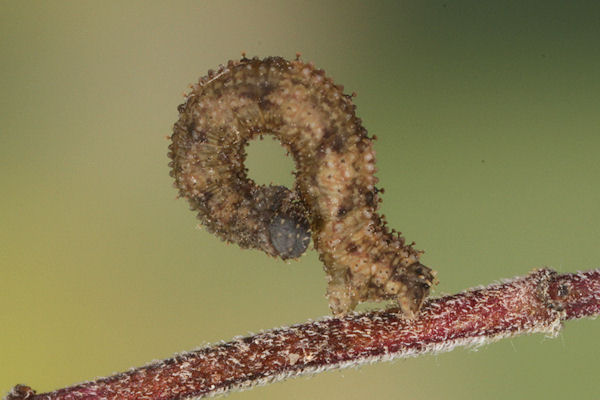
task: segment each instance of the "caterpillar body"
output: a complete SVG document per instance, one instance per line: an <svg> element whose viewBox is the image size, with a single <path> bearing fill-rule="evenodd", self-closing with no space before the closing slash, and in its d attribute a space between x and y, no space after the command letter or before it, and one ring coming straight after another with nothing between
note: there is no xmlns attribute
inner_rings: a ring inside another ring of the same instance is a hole
<svg viewBox="0 0 600 400"><path fill-rule="evenodd" d="M372 140L356 115L352 99L321 70L298 59L290 61L277 57L244 59L231 61L202 77L187 96L185 103L179 106L179 118L174 127L169 148L171 175L181 196L186 198L204 226L222 239L245 248L257 248L272 256L283 258L298 258L306 249L311 237L328 276L327 294L332 312L337 315L349 312L360 302L395 299L404 313L411 317L417 312L435 280L435 272L418 262L421 253L394 231L389 231L376 211L379 200ZM249 179L244 165L246 144L258 135L273 134L295 159L295 188L257 184Z"/></svg>

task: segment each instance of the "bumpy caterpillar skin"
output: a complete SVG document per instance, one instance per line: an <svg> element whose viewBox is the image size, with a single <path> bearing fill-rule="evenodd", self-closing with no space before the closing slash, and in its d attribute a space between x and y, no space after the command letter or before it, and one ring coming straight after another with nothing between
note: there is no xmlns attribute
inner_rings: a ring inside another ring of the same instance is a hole
<svg viewBox="0 0 600 400"><path fill-rule="evenodd" d="M376 212L379 199L376 187L375 160L371 139L355 114L355 106L348 95L320 70L299 60L291 61L276 57L232 61L200 79L179 109L180 115L175 125L169 152L171 172L181 196L187 198L202 224L219 237L242 247L259 249L270 255L283 258L296 258L305 251L311 236L328 275L328 296L332 312L337 315L349 312L360 302L396 299L404 313L411 318L418 311L435 279L433 271L419 262L421 252L414 249L397 233L388 231L382 219ZM274 134L295 160L297 177L294 190L279 186L258 186L248 178L244 165L246 144L255 136Z"/></svg>

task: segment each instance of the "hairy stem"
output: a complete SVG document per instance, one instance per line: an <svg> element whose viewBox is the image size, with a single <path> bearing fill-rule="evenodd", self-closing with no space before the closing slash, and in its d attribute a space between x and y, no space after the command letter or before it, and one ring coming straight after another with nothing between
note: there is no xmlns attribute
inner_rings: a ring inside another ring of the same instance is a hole
<svg viewBox="0 0 600 400"><path fill-rule="evenodd" d="M352 314L338 318L325 318L321 320L273 330L207 347L109 377L38 395L28 386L18 385L6 396L6 400L27 399L33 400L102 399L192 399L244 389L292 377L371 362L451 350L457 346L476 345L521 334L541 332L551 335L557 334L563 320L600 315L600 270L562 275L548 269L539 269L526 276L457 294L427 301L416 319L406 319L399 310L391 310Z"/></svg>

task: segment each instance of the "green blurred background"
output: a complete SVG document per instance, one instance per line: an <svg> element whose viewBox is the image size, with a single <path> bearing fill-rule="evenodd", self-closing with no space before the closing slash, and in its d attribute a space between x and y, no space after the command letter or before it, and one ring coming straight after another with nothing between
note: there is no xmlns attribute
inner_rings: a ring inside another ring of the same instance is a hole
<svg viewBox="0 0 600 400"><path fill-rule="evenodd" d="M598 2L506 1L406 1L371 2L349 1L11 2L0 2L0 167L0 393L19 382L43 392L116 372L208 343L328 314L324 274L314 250L297 262L286 263L223 243L198 228L185 200L176 200L167 165L167 139L188 83L244 51L249 55L294 57L296 51L325 70L349 92L357 92L358 112L369 132L380 137L376 144L380 183L386 190L382 209L391 224L427 252L423 261L440 272L435 296L525 273L537 266L551 266L562 272L593 268L600 264L600 161L600 6ZM476 351L460 349L450 353L374 365L293 380L231 395L230 399L454 399L597 398L600 321L569 321L559 339L549 340L540 335L505 340ZM250 148L249 169L257 181L292 184L291 163L277 143L267 140Z"/></svg>

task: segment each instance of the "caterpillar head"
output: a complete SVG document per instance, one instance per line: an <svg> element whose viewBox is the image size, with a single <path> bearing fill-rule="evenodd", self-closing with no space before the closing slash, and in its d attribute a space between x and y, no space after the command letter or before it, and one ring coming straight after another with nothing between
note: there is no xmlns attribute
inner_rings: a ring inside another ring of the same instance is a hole
<svg viewBox="0 0 600 400"><path fill-rule="evenodd" d="M271 243L278 253L281 258L285 259L296 258L303 254L306 250L310 241L310 229L307 222L304 218L289 215L277 214L273 218L269 226L269 231Z"/></svg>

